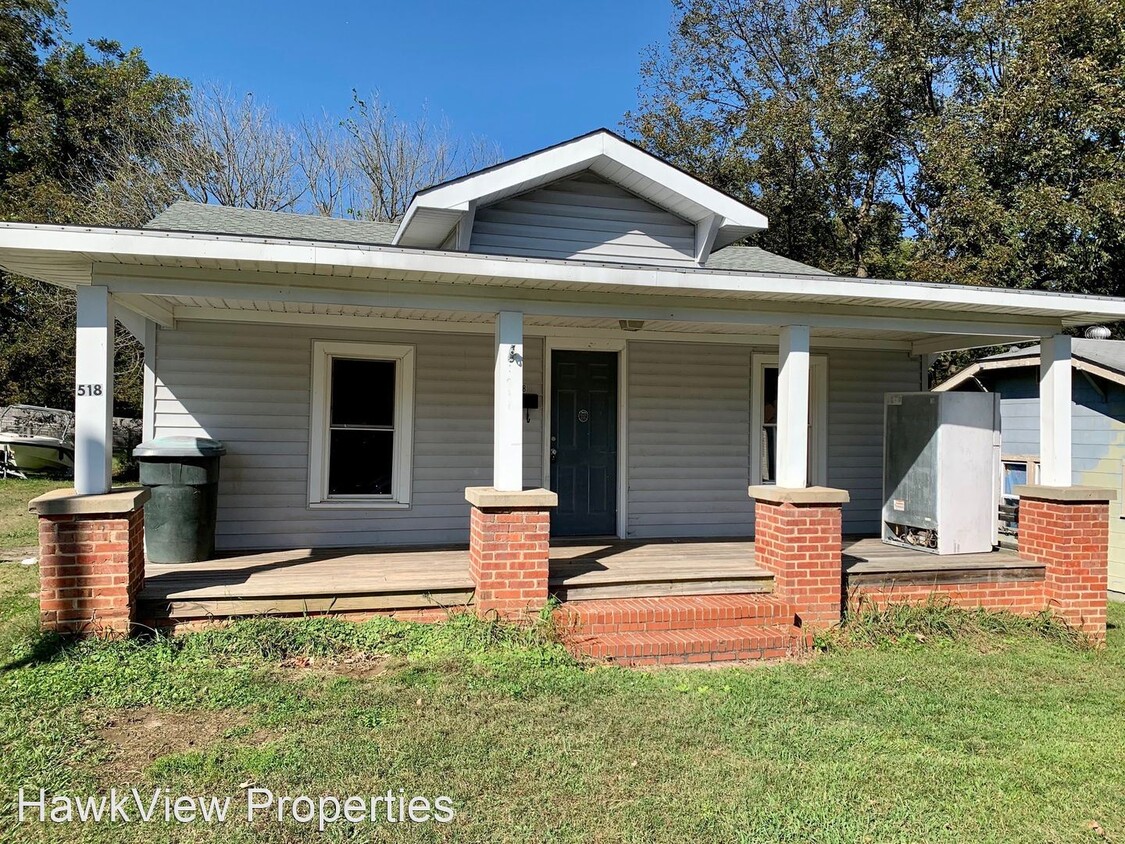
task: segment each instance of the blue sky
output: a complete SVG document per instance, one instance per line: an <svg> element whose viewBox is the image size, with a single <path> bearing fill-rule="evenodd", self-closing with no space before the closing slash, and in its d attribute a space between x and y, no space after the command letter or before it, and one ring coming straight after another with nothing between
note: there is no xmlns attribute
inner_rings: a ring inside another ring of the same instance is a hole
<svg viewBox="0 0 1125 844"><path fill-rule="evenodd" d="M269 102L284 119L347 110L353 87L362 93L377 90L404 117L414 116L425 103L432 114L445 114L456 134L484 136L499 143L506 157L519 155L602 126L617 129L625 111L635 106L642 50L666 38L671 18L670 4L664 0L494 0L313 1L183 0L70 0L67 9L73 41L105 36L142 49L154 70L196 81L218 81Z"/></svg>

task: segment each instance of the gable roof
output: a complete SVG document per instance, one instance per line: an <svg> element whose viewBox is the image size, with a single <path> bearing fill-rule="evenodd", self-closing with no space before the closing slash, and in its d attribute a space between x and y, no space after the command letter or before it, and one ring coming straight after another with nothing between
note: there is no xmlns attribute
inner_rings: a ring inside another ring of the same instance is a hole
<svg viewBox="0 0 1125 844"><path fill-rule="evenodd" d="M696 226L697 253L703 263L712 248L722 248L768 226L766 217L728 194L718 190L608 130L599 129L570 140L419 191L412 200L393 243L397 245L436 248L478 207L512 197L587 170L615 183L647 201L674 214Z"/></svg>
<svg viewBox="0 0 1125 844"><path fill-rule="evenodd" d="M301 214L236 208L186 201L178 201L144 225L146 229L164 231L362 244L367 245L391 245L399 223L364 221ZM709 269L792 275L831 275L823 270L772 253L758 247L729 246L711 253L704 266Z"/></svg>
<svg viewBox="0 0 1125 844"><path fill-rule="evenodd" d="M1073 338L1071 342L1072 350L1072 368L1125 385L1125 341L1097 340L1082 338ZM1009 349L1003 352L983 358L966 367L935 387L933 391L949 391L972 379L980 373L998 370L1038 367L1040 363L1040 345Z"/></svg>

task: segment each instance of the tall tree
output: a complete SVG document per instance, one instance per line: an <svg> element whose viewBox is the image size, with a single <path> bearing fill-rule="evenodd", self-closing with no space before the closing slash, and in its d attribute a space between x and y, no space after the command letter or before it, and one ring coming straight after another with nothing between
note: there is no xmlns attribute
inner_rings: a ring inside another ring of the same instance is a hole
<svg viewBox="0 0 1125 844"><path fill-rule="evenodd" d="M115 42L102 40L83 45L70 44L61 38L67 24L60 4L51 0L6 0L0 8L0 208L0 219L37 222L121 225L130 210L88 201L93 192L117 178L118 150L128 144L140 161L156 162L169 126L187 117L186 83L152 72L138 50L124 50ZM73 297L39 283L0 272L0 404L21 401L67 407L73 402ZM139 412L139 371L136 345L119 336L118 383L115 398L121 412Z"/></svg>
<svg viewBox="0 0 1125 844"><path fill-rule="evenodd" d="M626 121L645 144L758 206L771 218L771 229L757 239L762 245L824 268L859 275L901 275L971 283L1115 294L1125 293L1125 2L1096 0L674 0L676 18L669 46L653 49L644 65L640 107Z"/></svg>
<svg viewBox="0 0 1125 844"><path fill-rule="evenodd" d="M670 45L652 50L644 64L640 107L625 120L649 147L682 163L727 190L757 204L771 218L771 229L759 238L762 245L828 269L862 276L883 271L901 236L896 174L901 171L906 130L911 112L927 107L917 78L929 70L935 4L919 0L917 10L892 1L876 15L865 0L674 0L676 23ZM881 59L889 52L915 57L910 72L887 73Z"/></svg>
<svg viewBox="0 0 1125 844"><path fill-rule="evenodd" d="M1125 4L1119 0L1035 0L1031 2L984 0L963 11L964 50L951 58L955 74L945 110L923 128L917 168L919 244L915 272L940 280L1072 292L1125 295Z"/></svg>

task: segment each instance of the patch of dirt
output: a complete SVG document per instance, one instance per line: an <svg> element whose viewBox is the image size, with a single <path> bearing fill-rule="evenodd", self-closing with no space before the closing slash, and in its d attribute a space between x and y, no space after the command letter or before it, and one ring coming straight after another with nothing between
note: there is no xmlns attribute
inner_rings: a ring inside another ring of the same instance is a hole
<svg viewBox="0 0 1125 844"><path fill-rule="evenodd" d="M96 735L110 747L111 757L100 768L100 779L115 784L141 779L144 770L160 757L204 748L220 741L233 730L245 726L249 720L248 716L228 711L196 711L184 713L167 712L150 707L88 716Z"/></svg>

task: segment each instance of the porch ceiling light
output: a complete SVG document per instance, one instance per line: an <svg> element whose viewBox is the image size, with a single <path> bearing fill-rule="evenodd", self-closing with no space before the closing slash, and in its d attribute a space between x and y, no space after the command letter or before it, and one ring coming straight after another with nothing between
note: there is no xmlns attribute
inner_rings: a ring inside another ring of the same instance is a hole
<svg viewBox="0 0 1125 844"><path fill-rule="evenodd" d="M628 319L621 319L619 322L620 328L625 331L638 331L642 329L645 323L644 320Z"/></svg>

